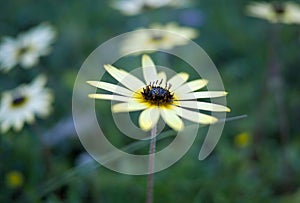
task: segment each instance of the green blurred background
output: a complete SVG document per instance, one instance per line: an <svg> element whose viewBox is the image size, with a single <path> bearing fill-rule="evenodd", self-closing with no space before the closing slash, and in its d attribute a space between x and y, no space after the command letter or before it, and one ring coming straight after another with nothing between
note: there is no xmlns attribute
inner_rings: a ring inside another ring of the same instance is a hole
<svg viewBox="0 0 300 203"><path fill-rule="evenodd" d="M299 66L300 30L298 25L272 25L263 20L252 18L245 15L245 6L250 2L245 0L226 0L194 1L189 8L162 8L134 16L124 16L110 6L111 1L78 0L70 1L46 0L41 1L25 0L0 1L0 36L14 36L42 22L49 22L56 28L58 35L51 54L41 58L41 64L27 71L17 67L6 74L0 72L0 92L16 87L21 82L28 82L41 72L48 76L48 85L53 91L55 96L54 109L51 115L46 119L38 119L34 125L26 125L22 131L17 133L12 130L1 136L0 161L0 202L145 202L147 177L122 175L111 171L90 160L76 135L72 124L71 105L73 83L80 66L89 54L102 43L113 37L140 27L146 27L153 22L167 23L174 20L184 26L189 26L198 30L201 35L195 40L208 54L216 65L223 79L225 88L229 93L227 97L228 106L232 109L229 117L247 114L247 118L228 122L217 146L211 155L202 162L197 159L207 128L201 128L194 144L185 156L170 168L155 174L154 196L155 202L202 202L206 203L257 202L300 202L300 164L299 160L300 144L300 122ZM132 141L122 138L112 122L107 122L104 127L110 130L113 141L123 147ZM279 77L281 82L279 86L274 85L274 76L270 70L274 61L280 65ZM108 120L112 121L108 102L101 101L97 105L97 109L104 112ZM13 185L7 175L16 170L19 184ZM276 32L278 43L274 43L274 32ZM140 56L133 59L139 62ZM175 71L181 68L174 65ZM140 148L146 150L147 146Z"/></svg>

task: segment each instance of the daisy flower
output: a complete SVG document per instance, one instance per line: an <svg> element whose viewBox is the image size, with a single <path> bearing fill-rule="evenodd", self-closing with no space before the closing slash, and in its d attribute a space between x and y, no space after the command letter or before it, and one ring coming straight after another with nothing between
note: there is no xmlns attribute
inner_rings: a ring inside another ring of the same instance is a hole
<svg viewBox="0 0 300 203"><path fill-rule="evenodd" d="M22 129L25 122L33 123L35 119L35 115L43 117L47 116L50 112L51 108L51 104L53 100L53 96L48 88L44 88L46 81L46 77L42 76L38 76L31 84L25 84L21 85L15 89L3 93L0 108L0 117L1 131L4 133L8 131L11 126L14 130L18 131Z"/></svg>
<svg viewBox="0 0 300 203"><path fill-rule="evenodd" d="M185 5L187 3L183 0L121 0L114 2L112 5L112 7L120 11L122 14L127 15L136 15L142 13L147 10L155 9L168 6L177 7L181 7Z"/></svg>
<svg viewBox="0 0 300 203"><path fill-rule="evenodd" d="M293 24L293 23L298 24L300 23L300 5L297 4L292 2L276 2L278 1L270 3L264 2L253 2L249 5L247 6L246 11L249 16L260 18L267 20L272 23L276 23Z"/></svg>
<svg viewBox="0 0 300 203"><path fill-rule="evenodd" d="M43 23L35 27L24 33L19 34L17 38L15 39L11 37L5 37L0 45L0 69L5 70L3 71L8 71L14 67L19 64L24 68L31 68L39 62L39 57L49 54L51 49L50 44L54 41L56 34L53 27L46 23Z"/></svg>
<svg viewBox="0 0 300 203"><path fill-rule="evenodd" d="M161 49L169 50L176 46L184 45L188 43L189 39L193 39L197 37L198 33L195 29L187 27L182 27L173 22L164 25L158 24L152 24L149 28L152 30L140 30L140 32L136 32L129 35L124 41L121 47L121 52L125 54L135 52L138 50L143 50L148 49L152 50ZM149 52L151 51L146 51Z"/></svg>
<svg viewBox="0 0 300 203"><path fill-rule="evenodd" d="M139 125L142 130L149 131L157 124L160 116L162 117L166 124L176 131L180 131L184 128L184 124L181 118L183 118L201 124L210 124L216 122L218 118L198 112L194 110L200 110L222 112L228 112L231 110L225 106L204 102L197 101L197 99L204 98L224 97L227 93L223 91L208 91L194 92L204 87L205 87L208 81L204 79L200 79L188 82L187 82L189 75L183 72L177 74L168 80L167 81L165 72L158 73L152 59L147 55L143 55L142 60L142 66L145 82L142 81L124 70L115 67L111 65L105 65L104 68L111 76L121 83L124 87L101 81L87 81L87 83L95 87L115 93L116 94L88 94L90 98L119 101L121 102L112 106L112 112L129 112L142 110L142 111L139 117Z"/></svg>

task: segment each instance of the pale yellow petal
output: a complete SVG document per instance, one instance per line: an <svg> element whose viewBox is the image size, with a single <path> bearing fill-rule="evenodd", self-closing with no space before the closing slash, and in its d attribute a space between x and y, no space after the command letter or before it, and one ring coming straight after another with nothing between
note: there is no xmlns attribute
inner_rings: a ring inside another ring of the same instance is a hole
<svg viewBox="0 0 300 203"><path fill-rule="evenodd" d="M174 91L172 90L176 89L188 80L189 76L187 73L182 72L180 73L179 73L174 76L170 79L169 80L167 83L169 84L167 85L171 84L171 86L170 91Z"/></svg>
<svg viewBox="0 0 300 203"><path fill-rule="evenodd" d="M300 5L293 2L288 2L284 5L286 6L286 11L287 11L285 16L286 20L285 19L286 23L294 23L299 24L300 22Z"/></svg>
<svg viewBox="0 0 300 203"><path fill-rule="evenodd" d="M97 81L87 81L87 83L95 87L112 92L122 95L130 97L132 96L133 92L123 87L109 83Z"/></svg>
<svg viewBox="0 0 300 203"><path fill-rule="evenodd" d="M105 94L89 94L88 97L96 99L111 100L117 101L121 101L126 102L130 100L132 98L117 95Z"/></svg>
<svg viewBox="0 0 300 203"><path fill-rule="evenodd" d="M15 120L14 126L13 126L15 131L19 131L23 128L24 124L24 121L19 118Z"/></svg>
<svg viewBox="0 0 300 203"><path fill-rule="evenodd" d="M258 17L263 17L263 18L270 15L274 12L271 4L264 2L253 2L246 7L247 10L247 14L251 16Z"/></svg>
<svg viewBox="0 0 300 203"><path fill-rule="evenodd" d="M139 119L139 124L142 130L148 131L152 129L157 123L160 115L159 111L157 107L153 107L155 108L149 108L145 110L140 114Z"/></svg>
<svg viewBox="0 0 300 203"><path fill-rule="evenodd" d="M140 110L146 109L148 106L142 103L134 102L131 101L127 103L119 103L112 106L112 110L114 113L123 112L139 111Z"/></svg>
<svg viewBox="0 0 300 203"><path fill-rule="evenodd" d="M159 72L157 76L158 78L158 80L160 84L160 86L164 88L165 86L166 88L166 73L162 71L163 72Z"/></svg>
<svg viewBox="0 0 300 203"><path fill-rule="evenodd" d="M196 92L184 94L176 94L176 96L178 99L179 100L190 100L204 98L213 98L226 96L228 93L224 91L204 91L202 92Z"/></svg>
<svg viewBox="0 0 300 203"><path fill-rule="evenodd" d="M145 86L145 85L142 81L124 70L116 69L118 68L111 66L113 65L104 65L105 70L113 77L122 84L129 89L133 91L136 91L141 88Z"/></svg>
<svg viewBox="0 0 300 203"><path fill-rule="evenodd" d="M181 86L174 90L175 94L180 93L187 93L195 91L200 89L206 86L208 82L208 80L202 79L197 79L199 80L195 80L187 83Z"/></svg>
<svg viewBox="0 0 300 203"><path fill-rule="evenodd" d="M38 75L40 76L36 77L32 84L32 87L40 87L45 85L47 81L47 79L45 75Z"/></svg>
<svg viewBox="0 0 300 203"><path fill-rule="evenodd" d="M185 107L193 109L197 109L209 111L218 112L230 112L230 109L227 107L222 105L205 102L191 101L180 101L179 104L180 107Z"/></svg>
<svg viewBox="0 0 300 203"><path fill-rule="evenodd" d="M179 131L183 129L184 127L183 121L177 116L175 111L171 109L160 108L160 113L163 119L166 123L169 126L176 131Z"/></svg>
<svg viewBox="0 0 300 203"><path fill-rule="evenodd" d="M204 124L209 124L217 122L218 119L212 116L200 113L195 111L191 111L183 108L178 107L174 107L174 111L181 117L194 122Z"/></svg>
<svg viewBox="0 0 300 203"><path fill-rule="evenodd" d="M147 86L148 84L149 86L150 82L154 82L154 81L158 80L157 75L157 73L155 65L151 58L147 55L143 55L142 58L142 65L144 78L146 82Z"/></svg>
<svg viewBox="0 0 300 203"><path fill-rule="evenodd" d="M34 114L32 112L28 112L27 116L26 117L26 121L31 124L32 123L34 123L35 119Z"/></svg>
<svg viewBox="0 0 300 203"><path fill-rule="evenodd" d="M2 125L1 123L1 131L2 133L6 133L10 127L10 123L6 121L3 121Z"/></svg>

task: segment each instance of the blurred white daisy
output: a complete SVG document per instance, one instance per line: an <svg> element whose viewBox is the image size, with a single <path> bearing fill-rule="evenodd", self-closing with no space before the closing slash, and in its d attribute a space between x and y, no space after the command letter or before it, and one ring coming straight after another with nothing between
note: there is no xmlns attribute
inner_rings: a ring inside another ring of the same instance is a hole
<svg viewBox="0 0 300 203"><path fill-rule="evenodd" d="M36 116L45 117L50 113L51 109L51 104L53 100L53 96L50 91L50 90L44 87L46 83L46 77L41 75L29 84L24 84L12 90L3 93L0 108L0 118L1 130L3 133L9 130L10 126L14 128L14 130L18 131L22 129L25 122L33 123L35 119L35 114Z"/></svg>
<svg viewBox="0 0 300 203"><path fill-rule="evenodd" d="M145 11L162 7L170 6L173 7L182 7L186 5L187 5L188 0L117 0L119 1L115 1L112 5L112 7L120 11L122 14L127 15L136 15L144 12Z"/></svg>
<svg viewBox="0 0 300 203"><path fill-rule="evenodd" d="M199 33L195 29L187 27L182 27L173 22L164 25L158 24L152 24L147 30L143 29L139 29L138 28L139 32L134 32L128 35L128 37L124 39L124 41L121 47L121 53L126 54L134 52L134 54L138 54L137 50L150 50L163 49L167 50L171 49L176 46L184 45L188 43L189 39L193 39L197 37ZM146 52L152 52L148 51Z"/></svg>
<svg viewBox="0 0 300 203"><path fill-rule="evenodd" d="M0 70L8 71L14 67L19 64L24 68L31 68L39 62L39 57L49 54L50 50L51 50L50 46L53 42L56 36L56 32L52 26L46 23L43 23L35 27L24 33L19 34L16 39L9 37L5 37L2 41L0 45Z"/></svg>
<svg viewBox="0 0 300 203"><path fill-rule="evenodd" d="M267 20L272 23L276 23L293 24L293 23L298 24L300 23L300 5L293 2L282 2L276 1L271 3L263 2L253 2L247 6L246 11L249 16L251 16Z"/></svg>
<svg viewBox="0 0 300 203"><path fill-rule="evenodd" d="M105 82L97 81L87 81L87 83L95 87L115 93L116 94L89 94L90 98L119 101L122 103L118 103L112 106L112 112L127 112L143 110L139 117L139 124L141 128L146 131L151 130L157 123L160 115L166 123L168 125L175 130L178 131L182 130L184 126L182 118L198 123L205 124L210 124L218 121L215 117L198 112L197 110L213 111L220 112L228 112L231 110L225 106L206 102L197 101L197 99L204 98L224 97L227 93L223 91L196 91L206 86L208 81L204 79L200 79L187 82L189 75L183 72L175 75L167 81L165 72L158 73L152 59L147 55L143 55L142 60L142 66L145 82L142 81L124 70L116 68L111 65L105 65L104 67L107 72L125 87L120 86Z"/></svg>

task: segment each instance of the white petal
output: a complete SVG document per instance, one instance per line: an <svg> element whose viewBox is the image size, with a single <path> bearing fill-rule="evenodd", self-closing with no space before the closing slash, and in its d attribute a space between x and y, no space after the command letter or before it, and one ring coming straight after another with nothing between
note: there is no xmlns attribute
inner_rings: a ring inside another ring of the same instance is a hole
<svg viewBox="0 0 300 203"><path fill-rule="evenodd" d="M39 61L39 57L38 53L28 52L30 53L23 54L20 60L20 63L23 68L27 68L27 69L32 67L38 63Z"/></svg>
<svg viewBox="0 0 300 203"><path fill-rule="evenodd" d="M41 74L42 75L40 75L34 79L34 81L32 83L32 87L40 87L38 88L45 86L46 82L47 82L47 78L46 76Z"/></svg>
<svg viewBox="0 0 300 203"><path fill-rule="evenodd" d="M149 86L150 82L154 82L154 81L158 80L157 75L157 73L155 65L151 58L147 55L143 55L142 58L142 65L144 78L146 82L147 86L148 84Z"/></svg>
<svg viewBox="0 0 300 203"><path fill-rule="evenodd" d="M202 79L198 79L200 80L195 80L187 83L181 86L174 90L175 94L178 93L187 93L195 91L200 89L206 86L208 82L208 80Z"/></svg>
<svg viewBox="0 0 300 203"><path fill-rule="evenodd" d="M128 112L142 110L147 108L148 106L142 103L134 102L130 102L126 103L119 103L112 106L112 110L114 113L123 112Z"/></svg>
<svg viewBox="0 0 300 203"><path fill-rule="evenodd" d="M182 72L180 73L179 73L174 76L170 79L169 80L167 83L172 85L171 86L170 91L174 91L173 90L178 88L180 86L185 82L188 80L189 76L187 73Z"/></svg>
<svg viewBox="0 0 300 203"><path fill-rule="evenodd" d="M163 72L159 72L157 75L157 76L159 83L161 82L160 86L162 87L166 87L166 73L162 71Z"/></svg>
<svg viewBox="0 0 300 203"><path fill-rule="evenodd" d="M148 131L152 129L157 123L160 115L159 111L157 107L153 107L155 108L149 108L145 110L140 114L139 119L139 124L142 130Z"/></svg>
<svg viewBox="0 0 300 203"><path fill-rule="evenodd" d="M24 121L19 118L20 119L16 119L14 125L14 129L15 131L19 131L23 128L24 124Z"/></svg>
<svg viewBox="0 0 300 203"><path fill-rule="evenodd" d="M177 94L178 100L190 100L202 98L213 98L225 96L229 93L222 91L204 91L202 92L196 92L184 94Z"/></svg>
<svg viewBox="0 0 300 203"><path fill-rule="evenodd" d="M87 81L87 83L95 87L106 90L112 92L122 95L130 97L132 96L133 92L127 89L120 86L109 83L97 81Z"/></svg>
<svg viewBox="0 0 300 203"><path fill-rule="evenodd" d="M110 65L104 65L105 70L113 77L118 81L124 85L124 86L133 91L136 91L141 88L145 86L145 84L140 80L134 76L124 70L121 70L114 67Z"/></svg>
<svg viewBox="0 0 300 203"><path fill-rule="evenodd" d="M35 119L34 114L32 112L28 112L27 116L26 116L25 120L30 124L34 123Z"/></svg>
<svg viewBox="0 0 300 203"><path fill-rule="evenodd" d="M1 125L1 131L2 133L6 133L10 127L10 123L7 121L3 121L3 123Z"/></svg>
<svg viewBox="0 0 300 203"><path fill-rule="evenodd" d="M162 117L167 124L168 125L173 129L176 131L179 131L183 129L184 127L183 121L177 116L175 111L171 109L166 109L162 108L161 110L160 108L160 112Z"/></svg>
<svg viewBox="0 0 300 203"><path fill-rule="evenodd" d="M126 102L130 100L132 98L117 95L105 94L89 94L88 97L96 99L110 100L121 101Z"/></svg>
<svg viewBox="0 0 300 203"><path fill-rule="evenodd" d="M221 105L206 102L190 101L180 101L179 104L179 106L184 107L195 109L205 110L209 111L218 112L230 112L230 109L228 107Z"/></svg>
<svg viewBox="0 0 300 203"><path fill-rule="evenodd" d="M183 108L178 107L174 107L174 109L179 116L188 120L198 123L205 124L209 124L217 122L218 119L212 116L200 113L195 111L191 111Z"/></svg>

